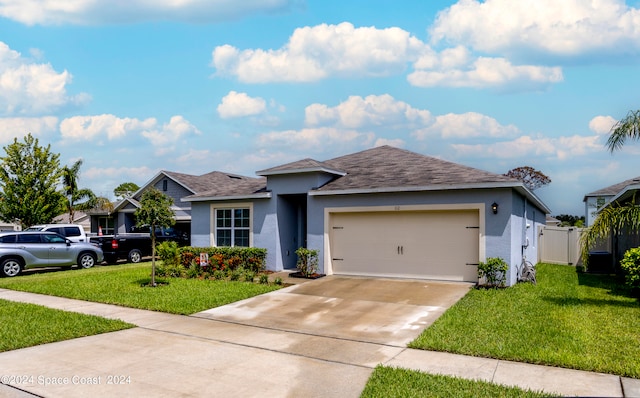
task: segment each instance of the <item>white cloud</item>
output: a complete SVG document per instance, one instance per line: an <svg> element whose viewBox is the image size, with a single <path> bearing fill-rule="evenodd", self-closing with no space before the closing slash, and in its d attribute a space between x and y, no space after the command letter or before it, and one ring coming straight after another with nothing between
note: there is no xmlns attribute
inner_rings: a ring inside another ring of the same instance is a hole
<svg viewBox="0 0 640 398"><path fill-rule="evenodd" d="M222 100L221 104L217 108L218 113L222 119L241 117L262 114L266 109L266 101L259 97L251 97L244 93L239 93L235 91L230 91Z"/></svg>
<svg viewBox="0 0 640 398"><path fill-rule="evenodd" d="M192 134L197 135L202 133L192 124L183 117L179 115L171 117L169 123L165 123L161 127L155 126L142 132L143 137L148 138L151 144L157 147L161 147L174 144L183 140L185 136Z"/></svg>
<svg viewBox="0 0 640 398"><path fill-rule="evenodd" d="M76 116L69 118L63 120L60 125L60 129L63 139L75 141L92 141L98 138L105 137L109 140L112 140L126 136L127 134L141 132L142 130L154 128L157 124L156 118L149 118L145 120L141 120L133 118L120 118L110 114L102 114L104 115L86 116Z"/></svg>
<svg viewBox="0 0 640 398"><path fill-rule="evenodd" d="M50 64L34 63L22 57L20 53L10 49L8 45L0 41L0 114L11 115L24 115L45 114L69 105L75 105L85 103L89 98L87 94L82 94L74 96L67 96L66 86L71 83L72 77L66 70L60 73L56 72Z"/></svg>
<svg viewBox="0 0 640 398"><path fill-rule="evenodd" d="M277 131L263 134L258 137L257 144L262 147L286 147L294 149L297 151L313 151L317 152L330 151L331 146L335 149L349 148L367 146L371 146L374 141L374 135L371 133L364 133L353 130L348 130L325 127L320 128L307 128L300 130L295 130Z"/></svg>
<svg viewBox="0 0 640 398"><path fill-rule="evenodd" d="M216 69L218 75L236 76L240 81L250 83L262 83L278 81L294 81L303 82L316 81L332 75L356 77L363 76L385 76L403 71L409 61L415 60L425 47L424 43L400 28L378 29L374 27L355 28L351 23L346 22L336 25L324 24L296 29L285 46L276 50L239 50L229 45L217 46L212 53L212 64Z"/></svg>
<svg viewBox="0 0 640 398"><path fill-rule="evenodd" d="M535 158L544 157L565 160L572 157L584 155L595 152L602 152L603 147L598 140L598 136L583 136L576 135L568 137L550 138L545 137L537 138L529 136L522 136L512 141L499 142L490 144L480 144L476 145L462 144L453 144L452 146L460 156L468 156L490 158L499 158L503 159L514 158L520 158L525 159L528 157Z"/></svg>
<svg viewBox="0 0 640 398"><path fill-rule="evenodd" d="M172 116L169 122L162 125L154 118L150 118L143 120L132 118L122 118L109 114L90 116L77 116L65 119L60 124L60 131L64 141L90 141L99 142L103 138L112 141L133 134L138 134L148 139L153 146L160 148L175 144L190 134L201 134L198 129L180 115Z"/></svg>
<svg viewBox="0 0 640 398"><path fill-rule="evenodd" d="M381 29L373 27L357 27L345 22L337 25L324 24L296 29L285 45L279 49L273 50L254 49L240 50L228 44L216 47L212 54L212 63L218 76L235 76L240 81L246 83L290 82L312 82L331 77L379 77L402 73L412 65L415 70L408 77L409 84L420 87L446 86L451 87L473 87L508 86L511 90L535 88L562 81L562 70L557 67L529 65L515 65L504 58L479 57L473 54L463 45L445 49L439 53L406 31L396 27Z"/></svg>
<svg viewBox="0 0 640 398"><path fill-rule="evenodd" d="M236 0L181 0L159 1L138 0L120 1L72 0L61 1L57 0L0 0L0 16L12 19L28 25L40 24L45 25L71 24L80 25L106 24L111 23L117 24L150 21L176 21L198 23L225 22L256 14L280 12L290 9L298 4L300 0L244 0L240 2Z"/></svg>
<svg viewBox="0 0 640 398"><path fill-rule="evenodd" d="M416 63L416 71L408 75L407 79L411 85L422 87L432 87L437 86L482 88L491 87L507 87L512 90L542 86L563 81L562 69L558 67L550 67L530 65L514 65L505 58L498 58L480 57L472 60L467 65L460 65L465 61L469 61L469 57L460 57L438 62L434 61L427 62L423 59ZM440 66L432 69L418 69L423 65Z"/></svg>
<svg viewBox="0 0 640 398"><path fill-rule="evenodd" d="M30 133L34 136L39 136L56 131L58 124L58 117L49 116L48 117L32 118L0 118L0 142L10 142L15 137L19 138L25 136Z"/></svg>
<svg viewBox="0 0 640 398"><path fill-rule="evenodd" d="M569 56L602 51L609 53L620 53L637 52L640 48L640 10L626 5L625 0L598 0L594 1L572 0L538 0L534 1L488 0L482 2L475 0L461 0L452 6L440 12L430 31L433 41L462 44L479 51L493 53L514 53L525 54L531 51L548 53L564 56Z"/></svg>
<svg viewBox="0 0 640 398"><path fill-rule="evenodd" d="M617 122L617 120L610 116L595 116L589 123L589 128L596 133L602 135L610 133L611 129Z"/></svg>
<svg viewBox="0 0 640 398"><path fill-rule="evenodd" d="M310 126L332 125L350 128L357 128L378 126L410 128L423 126L431 120L430 111L417 109L402 101L398 101L388 94L378 96L372 95L365 97L351 96L345 101L335 107L329 107L323 104L311 104L305 110L305 123Z"/></svg>
<svg viewBox="0 0 640 398"><path fill-rule="evenodd" d="M427 127L415 131L412 135L419 140L423 140L430 136L438 134L443 138L498 137L507 137L519 134L519 129L513 125L502 125L495 119L479 113L471 112L461 114L455 114L451 113L444 115L437 116L434 122Z"/></svg>

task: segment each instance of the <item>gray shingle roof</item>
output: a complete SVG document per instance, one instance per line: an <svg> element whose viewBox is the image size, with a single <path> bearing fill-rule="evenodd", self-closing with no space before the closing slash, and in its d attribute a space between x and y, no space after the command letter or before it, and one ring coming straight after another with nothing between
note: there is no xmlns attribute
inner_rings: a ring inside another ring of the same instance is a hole
<svg viewBox="0 0 640 398"><path fill-rule="evenodd" d="M342 175L345 173L340 170L333 170L331 166L325 162L321 162L310 158L300 160L282 165L259 171L255 174L262 175L281 174L308 171L323 171L335 174Z"/></svg>
<svg viewBox="0 0 640 398"><path fill-rule="evenodd" d="M363 190L387 188L423 187L440 185L449 187L473 184L509 183L518 182L518 180L498 174L492 173L444 160L389 146L382 146L322 162L332 168L346 171L346 175L336 179L320 188L319 191L345 190Z"/></svg>
<svg viewBox="0 0 640 398"><path fill-rule="evenodd" d="M336 175L333 180L316 190L317 192L370 190L383 189L401 191L405 189L435 188L450 189L480 185L490 187L505 184L520 184L516 179L401 149L389 146L382 146L320 162L313 159L304 159L260 171L257 174L272 175L314 171L330 173ZM217 198L223 198L249 196L267 192L265 178L253 178L218 172L212 172L199 177L165 172L197 193L184 199L189 200L211 200Z"/></svg>
<svg viewBox="0 0 640 398"><path fill-rule="evenodd" d="M266 187L266 178L253 178L234 174L215 171L199 176L194 176L178 173L164 172L168 175L187 187L195 193L190 198L223 196L224 197L249 195L264 191Z"/></svg>
<svg viewBox="0 0 640 398"><path fill-rule="evenodd" d="M585 195L585 201L586 197L595 196L614 196L622 191L627 186L640 183L640 177L636 177L613 185L600 189Z"/></svg>

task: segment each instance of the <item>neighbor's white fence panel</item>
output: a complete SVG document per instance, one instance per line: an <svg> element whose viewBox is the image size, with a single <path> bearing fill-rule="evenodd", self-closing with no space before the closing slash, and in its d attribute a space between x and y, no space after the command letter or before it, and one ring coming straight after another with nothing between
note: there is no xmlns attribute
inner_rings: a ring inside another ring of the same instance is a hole
<svg viewBox="0 0 640 398"><path fill-rule="evenodd" d="M585 229L584 228L544 226L539 228L539 246L539 261L558 264L575 265L580 262L580 236Z"/></svg>

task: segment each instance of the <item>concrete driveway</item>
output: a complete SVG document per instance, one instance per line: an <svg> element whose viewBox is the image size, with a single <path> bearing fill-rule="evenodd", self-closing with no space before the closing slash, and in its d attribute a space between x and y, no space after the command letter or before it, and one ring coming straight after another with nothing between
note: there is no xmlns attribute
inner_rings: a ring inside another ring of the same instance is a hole
<svg viewBox="0 0 640 398"><path fill-rule="evenodd" d="M198 313L194 316L277 330L396 346L404 346L414 339L446 310L468 292L472 284L409 280L329 276L310 283L305 283L269 294L255 297L239 302Z"/></svg>
<svg viewBox="0 0 640 398"><path fill-rule="evenodd" d="M189 316L172 315L0 289L0 298L34 303L61 309L120 319L140 326L132 329L0 353L0 377L15 376L11 388L0 385L0 396L87 397L135 396L140 397L265 396L274 397L358 397L376 364L388 362L405 350L405 345L469 290L470 284L421 281L336 277L330 276Z"/></svg>

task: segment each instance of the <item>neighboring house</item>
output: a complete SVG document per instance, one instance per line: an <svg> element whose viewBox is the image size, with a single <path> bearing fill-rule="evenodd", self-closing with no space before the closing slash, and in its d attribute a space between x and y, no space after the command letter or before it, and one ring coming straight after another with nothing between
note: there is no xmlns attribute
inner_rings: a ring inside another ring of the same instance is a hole
<svg viewBox="0 0 640 398"><path fill-rule="evenodd" d="M585 196L585 202L597 196L600 197L606 196L606 201L602 206L598 206L593 215L592 220L596 220L597 212L609 206L613 206L622 205L631 202L640 203L640 177L636 177L594 192ZM640 235L632 231L627 231L616 235L612 235L606 240L607 247L610 251L612 255L612 265L615 269L627 250L633 248L640 246Z"/></svg>
<svg viewBox="0 0 640 398"><path fill-rule="evenodd" d="M640 184L640 177L636 177L595 191L585 195L583 201L585 204L585 227L591 226L597 215L598 210L602 208L613 200L620 193L627 187L636 184Z"/></svg>
<svg viewBox="0 0 640 398"><path fill-rule="evenodd" d="M262 179L243 177L223 178L223 182L205 190L192 189L192 194L181 199L191 206L191 245L196 246L247 246L267 248L267 268L276 271L296 268L296 248L305 247L319 250L319 273L334 274L421 278L478 282L477 264L491 257L501 257L511 264L506 283L514 285L523 254L533 263L537 263L538 226L545 225L545 217L551 210L518 180L397 148L383 146L324 161L306 159L256 172ZM166 178L159 174L158 183Z"/></svg>
<svg viewBox="0 0 640 398"><path fill-rule="evenodd" d="M175 229L189 234L191 229L191 203L181 201L181 198L209 190L215 187L223 187L230 188L230 182L236 183L240 181L256 181L260 184L264 184L264 179L250 178L227 173L213 172L198 176L166 171L161 171L130 197L116 203L113 210L109 212L103 211L91 212L91 232L96 233L100 230L104 234L122 233L130 232L136 224L134 213L139 208L143 192L150 187L155 187L173 200L172 210L176 219Z"/></svg>

